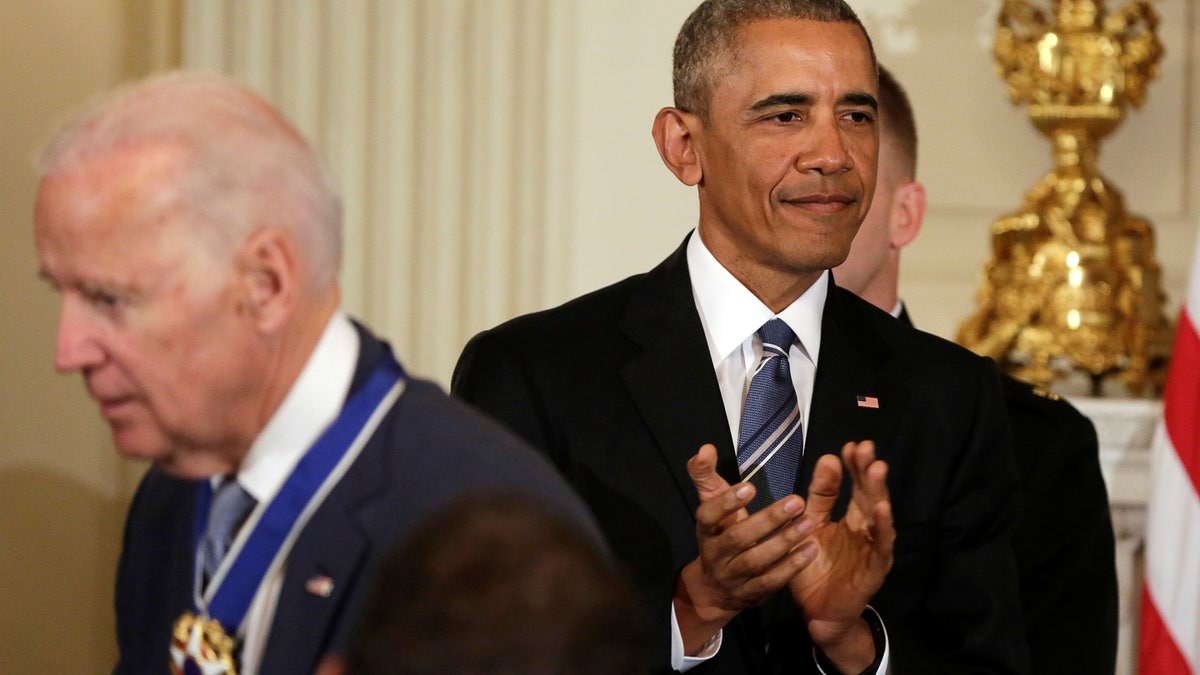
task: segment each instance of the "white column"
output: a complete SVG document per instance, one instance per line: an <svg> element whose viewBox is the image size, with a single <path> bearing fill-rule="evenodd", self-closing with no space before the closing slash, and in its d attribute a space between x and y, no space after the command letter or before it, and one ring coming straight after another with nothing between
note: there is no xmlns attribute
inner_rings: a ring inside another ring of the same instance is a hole
<svg viewBox="0 0 1200 675"><path fill-rule="evenodd" d="M342 280L346 308L393 342L408 368L446 382L461 347L473 333L515 315L544 306L569 270L568 230L562 220L570 193L566 171L571 129L573 42L569 39L574 3L532 0L184 0L184 67L227 73L277 103L329 161L342 186L346 204L345 247Z"/></svg>

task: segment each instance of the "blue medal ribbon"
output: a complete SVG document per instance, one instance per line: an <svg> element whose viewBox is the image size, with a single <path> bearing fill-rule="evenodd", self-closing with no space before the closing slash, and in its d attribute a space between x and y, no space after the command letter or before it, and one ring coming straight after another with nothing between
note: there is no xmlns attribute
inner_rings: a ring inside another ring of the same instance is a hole
<svg viewBox="0 0 1200 675"><path fill-rule="evenodd" d="M377 423L376 411L404 381L404 371L385 345L383 356L375 366L365 385L350 395L340 414L299 461L275 497L265 508L242 545L228 553L234 559L210 583L207 602L202 601L199 592L194 594L197 613L217 620L231 635L237 632L260 585L277 558L285 556L311 510L315 509L314 497L330 489L332 484L322 491L373 417ZM213 487L208 481L203 481L197 494L194 530L194 551L198 551L205 527ZM356 450L366 443L363 437Z"/></svg>

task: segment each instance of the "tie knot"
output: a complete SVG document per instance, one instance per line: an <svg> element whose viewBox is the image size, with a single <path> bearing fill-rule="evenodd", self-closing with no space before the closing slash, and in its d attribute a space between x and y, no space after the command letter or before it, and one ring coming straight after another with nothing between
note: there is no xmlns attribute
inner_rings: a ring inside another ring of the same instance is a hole
<svg viewBox="0 0 1200 675"><path fill-rule="evenodd" d="M216 488L209 513L208 528L211 535L225 541L231 540L233 534L257 501L234 479L228 479Z"/></svg>
<svg viewBox="0 0 1200 675"><path fill-rule="evenodd" d="M791 345L795 340L795 335L788 325L782 319L774 318L763 325L757 333L762 341L764 353L770 349L786 356Z"/></svg>
<svg viewBox="0 0 1200 675"><path fill-rule="evenodd" d="M208 517L207 526L201 543L204 578L205 584L215 575L220 563L230 549L235 533L257 502L235 479L231 478L221 483L214 491Z"/></svg>

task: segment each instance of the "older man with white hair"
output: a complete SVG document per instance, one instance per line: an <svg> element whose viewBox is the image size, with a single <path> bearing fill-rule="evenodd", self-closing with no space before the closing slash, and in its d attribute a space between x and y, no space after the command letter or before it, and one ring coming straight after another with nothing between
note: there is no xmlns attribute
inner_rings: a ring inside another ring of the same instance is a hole
<svg viewBox="0 0 1200 675"><path fill-rule="evenodd" d="M34 227L41 273L62 296L55 367L80 373L123 454L152 462L129 511L117 583L118 672L311 673L324 655L344 649L365 593L362 581L382 551L422 515L469 490L505 488L534 496L563 511L598 540L585 507L547 464L500 428L448 398L433 384L407 376L386 345L340 311L341 199L314 151L275 108L247 89L215 76L170 73L120 89L83 111L59 131L40 158Z"/></svg>

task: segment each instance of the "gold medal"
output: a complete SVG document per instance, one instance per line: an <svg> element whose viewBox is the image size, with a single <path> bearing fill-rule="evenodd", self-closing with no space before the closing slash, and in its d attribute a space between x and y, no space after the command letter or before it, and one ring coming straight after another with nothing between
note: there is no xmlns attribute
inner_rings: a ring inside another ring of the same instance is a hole
<svg viewBox="0 0 1200 675"><path fill-rule="evenodd" d="M170 665L172 675L237 675L237 666L235 655L236 639L228 635L217 620L196 615L191 612L185 612L175 623L170 651Z"/></svg>

